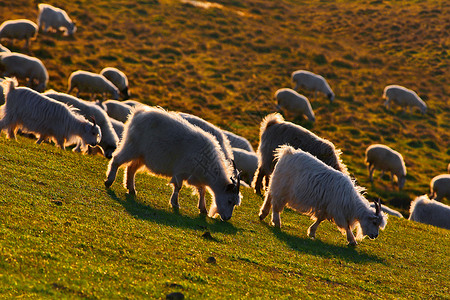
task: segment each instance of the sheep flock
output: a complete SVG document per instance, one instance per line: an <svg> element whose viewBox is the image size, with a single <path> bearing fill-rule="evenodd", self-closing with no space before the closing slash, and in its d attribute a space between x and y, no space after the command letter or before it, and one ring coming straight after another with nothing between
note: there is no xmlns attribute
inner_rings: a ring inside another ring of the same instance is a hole
<svg viewBox="0 0 450 300"><path fill-rule="evenodd" d="M303 69L291 70L291 83L294 87L279 86L277 90L272 91L271 104L284 112L284 116L274 111L268 112L258 120L260 127L259 146L255 152L251 143L244 137L209 122L195 115L148 105L132 97L133 76L127 77L126 71L102 62L98 70L74 69L67 77L67 91L45 90L53 84L45 65L47 58L31 57L31 41L50 31L63 31L65 36L77 36L77 27L67 11L44 3L38 5L37 24L27 19L5 20L0 27L0 40L25 40L24 48L29 55L12 51L0 44L0 71L2 76L0 90L0 130L6 131L6 137L14 139L18 131L35 137L37 144L52 141L62 149L69 147L84 154L98 153L110 160L106 172L105 187L110 188L114 181L119 167L125 165L124 186L130 195L135 195L135 173L144 168L158 176L168 177L174 189L168 204L179 209L178 196L183 183L196 188L199 196L198 208L200 213L225 220L231 219L235 206L246 204L239 191L241 185L253 188L254 192L265 199L258 214L261 221L272 211L272 224L281 228L280 214L284 207L289 207L316 220L307 231L308 237L315 238L318 224L326 219L332 221L346 237L349 245L355 246L365 235L374 240L386 225L388 215L402 217L400 213L378 201L371 205L363 188L356 185L357 178L345 164L345 143L322 137L314 131L314 123L327 122L319 117L322 109L339 109L339 90L333 91L332 86L337 80L328 82L324 76ZM384 143L360 145L360 164L367 164L369 180L373 189L383 178L373 183L373 171L390 172L393 183L397 182L399 191L409 184L406 168L414 168L404 146L391 141ZM448 222L433 221L433 214L442 219L450 219L449 207L439 201L450 198L450 179L448 174L437 175L429 181L430 195L421 196L411 202L411 220L448 228ZM429 116L429 104L419 97L417 92L403 86L386 83L384 91L379 91L380 99L384 98L385 109L380 101L379 108L388 112L391 102L405 108L418 107L424 119ZM211 205L208 213L205 201L207 191L212 195ZM329 101L325 103L317 96L317 92L326 96ZM313 97L303 96L302 91L315 93ZM341 144L342 151L336 148L333 142Z"/></svg>

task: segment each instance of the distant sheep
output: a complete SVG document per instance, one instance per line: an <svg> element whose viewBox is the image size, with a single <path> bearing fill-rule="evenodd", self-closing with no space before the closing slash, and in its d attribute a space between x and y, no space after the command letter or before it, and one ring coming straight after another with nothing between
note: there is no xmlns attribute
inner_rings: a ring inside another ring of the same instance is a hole
<svg viewBox="0 0 450 300"><path fill-rule="evenodd" d="M9 138L15 138L15 133L18 128L24 129L25 131L39 136L38 144L47 139L53 139L58 146L64 149L66 143L71 143L76 142L78 138L81 138L85 144L96 145L101 139L101 131L98 125L93 124L77 113L65 104L61 103L28 88L24 87L20 87L16 88L13 81L8 79L2 82L5 96L5 104L1 108L0 114L1 118L0 123L0 131L6 129L8 130L7 134Z"/></svg>
<svg viewBox="0 0 450 300"><path fill-rule="evenodd" d="M243 181L247 183L252 184L253 178L258 166L258 158L255 153L243 149L237 148L232 148L235 163L238 170L242 172L240 174Z"/></svg>
<svg viewBox="0 0 450 300"><path fill-rule="evenodd" d="M211 123L199 117L189 114L179 112L180 116L187 121L192 124L213 135L217 140L225 156L225 158L231 161L234 158L232 148L229 141L226 136L222 131L222 130L217 127Z"/></svg>
<svg viewBox="0 0 450 300"><path fill-rule="evenodd" d="M441 201L445 196L449 201L450 199L450 175L448 174L443 174L441 175L435 176L430 182L430 196L431 198L437 201Z"/></svg>
<svg viewBox="0 0 450 300"><path fill-rule="evenodd" d="M48 82L49 78L48 72L41 60L37 58L33 57L24 54L12 52L0 55L0 68L3 72L3 75L9 77L16 77L17 79L26 80L28 79L28 86L33 89L39 92L43 92L45 89Z"/></svg>
<svg viewBox="0 0 450 300"><path fill-rule="evenodd" d="M25 49L29 50L30 43L30 39L35 38L38 30L38 26L33 22L29 20L25 19L18 19L14 20L8 20L3 22L0 26L0 40L5 39L15 40L13 39L21 40L25 39L26 41L24 47Z"/></svg>
<svg viewBox="0 0 450 300"><path fill-rule="evenodd" d="M121 102L116 100L108 100L101 103L106 107L106 111L108 115L112 118L124 123L126 122L128 118L131 113L132 107Z"/></svg>
<svg viewBox="0 0 450 300"><path fill-rule="evenodd" d="M124 127L124 123L121 122L113 118L110 118L111 123L120 141L122 139L123 135Z"/></svg>
<svg viewBox="0 0 450 300"><path fill-rule="evenodd" d="M280 145L289 144L295 148L299 148L310 153L318 158L328 165L348 175L347 168L340 158L341 150L336 150L334 145L329 141L319 137L310 131L298 125L289 122L285 122L282 116L278 113L273 113L265 117L261 123L260 130L260 143L257 152L259 165L254 177L253 186L257 194L261 194L263 178L267 186L269 179L277 160L274 156L274 152Z"/></svg>
<svg viewBox="0 0 450 300"><path fill-rule="evenodd" d="M127 164L124 183L130 194L135 194L135 174L138 169L145 166L154 174L171 177L170 183L175 187L169 203L175 208L179 208L178 195L184 181L196 187L199 193L198 207L201 213L206 213L205 192L207 188L212 191L213 197L209 215L213 218L217 213L225 221L231 218L235 206L240 204L241 196L239 190L240 181L237 172L225 158L216 139L210 134L186 121L177 113L171 113L159 108L147 107L137 108L126 124L124 135L119 147L113 155L108 167L105 185L108 189L115 179L118 168L123 164Z"/></svg>
<svg viewBox="0 0 450 300"><path fill-rule="evenodd" d="M71 35L76 32L77 26L76 28L75 24L64 10L61 9L48 4L40 3L42 4L38 4L39 13L37 21L39 30L43 28L44 32L46 32L50 29L53 29L54 31L63 30L65 35Z"/></svg>
<svg viewBox="0 0 450 300"><path fill-rule="evenodd" d="M68 80L68 94L75 88L77 88L77 97L79 97L79 93L89 93L93 96L97 93L102 95L106 94L110 94L114 100L119 99L119 91L116 86L102 75L82 70L78 70L71 74Z"/></svg>
<svg viewBox="0 0 450 300"><path fill-rule="evenodd" d="M278 160L271 178L269 188L259 214L260 220L264 219L269 213L272 206L272 222L275 227L281 227L280 214L286 206L311 217L315 222L309 228L307 232L309 237L314 238L317 228L321 222L328 219L335 223L342 233L346 234L348 243L355 246L358 240L362 240L365 235L374 240L379 235L379 228L384 229L387 221L387 216L381 212L380 202L376 204L375 211L370 207L369 203L361 193L363 189L356 186L349 176L330 167L312 155L300 149L296 150L290 146L284 145L277 149L275 156ZM357 228L356 240L352 232L353 228Z"/></svg>
<svg viewBox="0 0 450 300"><path fill-rule="evenodd" d="M426 114L427 107L426 103L413 91L404 87L397 85L389 85L385 87L383 94L383 98L387 100L383 103L389 110L390 103L391 101L406 109L408 106L411 113L411 107L415 106L419 108L422 114Z"/></svg>
<svg viewBox="0 0 450 300"><path fill-rule="evenodd" d="M255 152L251 144L247 139L232 132L226 130L222 130L224 134L225 134L229 141L231 146L234 148L238 148L251 152Z"/></svg>
<svg viewBox="0 0 450 300"><path fill-rule="evenodd" d="M332 103L334 101L335 95L327 82L323 76L304 70L299 70L292 73L292 80L295 84L294 90L298 90L301 87L310 90L314 91L314 100L317 96L317 91L324 93Z"/></svg>
<svg viewBox="0 0 450 300"><path fill-rule="evenodd" d="M0 53L11 53L11 51L7 48L0 44Z"/></svg>
<svg viewBox="0 0 450 300"><path fill-rule="evenodd" d="M102 133L101 139L98 145L102 148L104 156L109 159L111 158L113 153L117 147L119 139L107 114L98 106L91 102L82 100L70 95L64 93L60 93L53 91L46 91L44 95L60 102L64 103L77 109L79 113L88 119L93 118L100 128Z"/></svg>
<svg viewBox="0 0 450 300"><path fill-rule="evenodd" d="M411 202L410 211L410 215L409 220L427 224L447 229L450 229L450 206L444 204L438 201L430 200L427 195L423 195L418 197L413 201Z"/></svg>
<svg viewBox="0 0 450 300"><path fill-rule="evenodd" d="M394 182L394 175L397 179L398 185L399 190L401 190L405 184L407 172L403 158L403 156L398 152L385 145L379 144L373 144L366 149L365 156L365 161L368 167L370 181L373 182L373 173L375 169L381 170L382 172L387 171L391 173L391 178L393 184Z"/></svg>
<svg viewBox="0 0 450 300"><path fill-rule="evenodd" d="M403 218L403 215L399 212L395 210L384 205L381 205L381 211L390 215L395 216L399 218ZM375 203L371 203L370 207L374 208L376 207Z"/></svg>
<svg viewBox="0 0 450 300"><path fill-rule="evenodd" d="M288 112L297 116L305 115L310 122L315 122L315 116L309 100L304 96L291 89L287 88L284 88L277 90L274 96L277 100L277 109L283 109Z"/></svg>
<svg viewBox="0 0 450 300"><path fill-rule="evenodd" d="M116 68L111 67L107 67L103 69L102 69L100 73L102 75L114 84L119 90L124 100L130 99L130 95L128 85L128 80L126 75L121 71Z"/></svg>

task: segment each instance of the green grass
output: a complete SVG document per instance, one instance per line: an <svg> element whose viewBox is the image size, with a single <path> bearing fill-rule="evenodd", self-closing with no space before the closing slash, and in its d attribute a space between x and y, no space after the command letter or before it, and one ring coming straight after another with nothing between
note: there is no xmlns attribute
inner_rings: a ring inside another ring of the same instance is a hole
<svg viewBox="0 0 450 300"><path fill-rule="evenodd" d="M39 298L164 298L166 294L179 291L189 298L294 298L315 297L386 298L427 297L446 298L449 292L448 250L450 245L450 231L434 227L391 217L386 228L376 240L365 239L355 248L346 247L346 239L331 223L325 222L319 229L316 240L307 239L306 230L312 221L288 209L282 214L283 228L277 230L268 225L268 219L261 223L256 215L263 200L244 187L242 205L237 207L231 220L224 222L200 216L196 207L196 196L187 188L183 189L180 199L182 206L178 213L171 210L168 203L171 192L166 180L141 173L137 176L138 197L129 197L121 184L122 172L110 190L103 188L107 160L99 156L84 156L46 144L38 146L31 140L19 136L18 141L8 140L2 135L0 139L0 275L0 294L6 298L24 297ZM208 257L214 257L217 263L207 263Z"/></svg>

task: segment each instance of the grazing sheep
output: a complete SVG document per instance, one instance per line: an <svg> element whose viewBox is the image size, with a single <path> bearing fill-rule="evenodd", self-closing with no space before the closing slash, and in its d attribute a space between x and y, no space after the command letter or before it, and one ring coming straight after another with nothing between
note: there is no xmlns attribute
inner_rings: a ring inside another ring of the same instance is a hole
<svg viewBox="0 0 450 300"><path fill-rule="evenodd" d="M11 51L7 48L0 44L0 52L3 53L11 53Z"/></svg>
<svg viewBox="0 0 450 300"><path fill-rule="evenodd" d="M385 145L379 144L373 144L366 149L365 156L365 162L368 166L369 174L370 181L373 182L373 173L375 169L381 170L382 172L387 171L391 173L391 178L393 184L394 182L394 176L397 177L398 187L400 191L405 184L406 178L407 173L404 161L402 155L398 152Z"/></svg>
<svg viewBox="0 0 450 300"><path fill-rule="evenodd" d="M381 205L381 211L382 211L390 215L397 216L395 217L403 218L403 215L399 212L395 210L384 205ZM375 203L372 203L370 206L373 208L377 207L376 206Z"/></svg>
<svg viewBox="0 0 450 300"><path fill-rule="evenodd" d="M233 154L232 148L229 141L225 135L222 130L217 127L209 122L196 116L189 114L179 112L180 116L187 121L192 124L213 135L217 140L224 154L226 159L230 160L230 161L234 159Z"/></svg>
<svg viewBox="0 0 450 300"><path fill-rule="evenodd" d="M21 128L28 132L39 135L38 144L49 138L53 139L58 146L65 150L65 143L73 143L80 137L85 144L96 145L101 139L101 131L98 125L93 124L80 115L76 113L74 109L69 107L65 104L56 101L44 95L25 87L20 87L16 88L12 80L6 79L2 84L5 96L5 104L1 108L0 131L4 129L9 129L7 134L9 138L15 138L15 133L17 128Z"/></svg>
<svg viewBox="0 0 450 300"><path fill-rule="evenodd" d="M255 153L243 149L237 148L232 148L235 163L238 170L241 171L240 175L242 180L247 183L251 184L253 180L254 175L258 166L258 158Z"/></svg>
<svg viewBox="0 0 450 300"><path fill-rule="evenodd" d="M426 103L413 91L404 87L397 85L389 85L385 87L383 94L383 99L387 100L383 103L389 110L390 102L392 101L400 106L405 108L409 107L409 111L411 112L411 107L415 106L419 108L422 114L426 114L427 107Z"/></svg>
<svg viewBox="0 0 450 300"><path fill-rule="evenodd" d="M305 115L310 122L315 122L315 116L310 103L308 99L304 96L291 89L287 88L284 88L277 90L274 96L277 100L277 110L282 108L286 111L297 116Z"/></svg>
<svg viewBox="0 0 450 300"><path fill-rule="evenodd" d="M128 80L126 75L121 71L116 68L111 67L107 67L103 69L102 69L100 73L102 75L114 84L119 90L124 100L130 99L130 95L128 85Z"/></svg>
<svg viewBox="0 0 450 300"><path fill-rule="evenodd" d="M430 200L427 195L423 195L418 197L413 201L411 203L409 220L431 225L447 229L450 229L450 206L444 204L438 201Z"/></svg>
<svg viewBox="0 0 450 300"><path fill-rule="evenodd" d="M265 178L265 184L267 185L276 162L276 158L273 151L281 145L288 144L296 148L299 148L312 154L328 165L346 174L348 173L345 165L340 158L341 150L336 150L334 145L329 141L318 136L306 129L298 125L289 122L285 122L282 116L278 113L273 113L265 117L261 123L260 130L260 143L257 152L259 165L253 181L253 186L257 194L261 195L263 178Z"/></svg>
<svg viewBox="0 0 450 300"><path fill-rule="evenodd" d="M92 102L82 100L70 95L63 93L59 93L52 90L44 93L44 95L53 99L59 102L61 102L78 109L79 114L83 115L86 119L93 118L101 129L102 135L101 139L98 145L102 148L104 156L109 159L111 158L113 153L117 147L119 139L108 116L105 111L104 111Z"/></svg>
<svg viewBox="0 0 450 300"><path fill-rule="evenodd" d="M222 130L223 132L226 136L230 143L231 147L235 148L239 148L250 152L255 152L252 146L248 140L243 137L236 134L232 132L226 130Z"/></svg>
<svg viewBox="0 0 450 300"><path fill-rule="evenodd" d="M207 188L212 191L213 197L209 215L213 218L217 213L225 221L231 218L234 206L240 204L239 175L233 178L232 175L238 173L225 158L216 139L210 134L184 120L178 113L167 112L160 108L144 107L137 109L126 124L123 138L109 163L105 185L108 189L115 179L118 168L124 164L128 164L124 174L125 179L124 183L130 194L135 194L135 174L137 170L144 166L154 174L171 177L170 183L175 187L169 203L175 208L179 208L178 195L184 181L196 187L199 193L198 207L201 213L206 213L205 192Z"/></svg>
<svg viewBox="0 0 450 300"><path fill-rule="evenodd" d="M376 210L371 209L369 203L361 193L363 189L356 186L349 176L330 167L309 153L300 149L296 150L290 146L284 145L277 149L275 156L278 160L271 178L267 195L259 213L260 220L264 219L269 213L272 205L272 222L275 227L281 227L280 214L286 206L311 217L315 222L309 228L307 232L310 238L315 238L316 229L322 221L327 219L335 223L344 235L346 233L348 244L354 245L366 235L373 239L378 236L379 228L384 229L387 221L387 216L381 212L381 204L376 202ZM353 228L357 228L357 235L356 239L352 232Z"/></svg>
<svg viewBox="0 0 450 300"><path fill-rule="evenodd" d="M430 182L430 198L431 198L437 201L440 201L445 197L450 200L450 175L446 174L442 174L442 175L435 176Z"/></svg>
<svg viewBox="0 0 450 300"><path fill-rule="evenodd" d="M75 24L64 10L61 9L48 4L40 3L42 4L38 4L39 13L37 21L39 30L43 28L44 32L46 32L50 29L54 29L52 30L56 31L60 30L64 31L64 35L71 35L76 32L77 26L76 28Z"/></svg>
<svg viewBox="0 0 450 300"><path fill-rule="evenodd" d="M113 118L121 122L125 123L131 113L132 107L121 102L116 100L108 100L101 103L106 107L106 111L109 117Z"/></svg>
<svg viewBox="0 0 450 300"><path fill-rule="evenodd" d="M332 103L335 97L335 96L332 90L327 82L323 76L304 70L299 70L292 73L292 80L295 84L294 90L298 90L301 87L305 88L305 89L314 91L314 100L317 96L317 91L324 93L329 99Z"/></svg>
<svg viewBox="0 0 450 300"><path fill-rule="evenodd" d="M121 122L113 118L109 118L114 130L115 130L117 137L118 135L119 140L121 140L123 136L124 127L124 123Z"/></svg>
<svg viewBox="0 0 450 300"><path fill-rule="evenodd" d="M0 40L5 38L12 40L16 39L21 40L25 39L26 41L24 47L25 49L29 50L30 40L31 38L35 38L38 30L38 26L33 22L29 20L25 19L18 19L14 20L8 20L3 22L0 26Z"/></svg>
<svg viewBox="0 0 450 300"><path fill-rule="evenodd" d="M79 95L79 93L91 93L93 97L96 93L105 94L111 94L113 99L118 100L119 98L119 91L116 86L102 75L82 70L78 70L71 74L68 80L68 88L67 95L75 88L77 88L77 98Z"/></svg>
<svg viewBox="0 0 450 300"><path fill-rule="evenodd" d="M45 89L49 79L49 76L47 70L41 60L37 58L33 57L24 54L12 52L10 53L6 53L0 56L0 68L2 69L4 76L11 77L17 77L17 79L28 80L28 86L33 89L39 92L43 92Z"/></svg>

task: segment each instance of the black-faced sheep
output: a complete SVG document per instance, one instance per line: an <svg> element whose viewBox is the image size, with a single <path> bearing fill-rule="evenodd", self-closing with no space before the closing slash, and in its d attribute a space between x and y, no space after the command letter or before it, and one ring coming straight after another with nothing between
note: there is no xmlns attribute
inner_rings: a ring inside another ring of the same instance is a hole
<svg viewBox="0 0 450 300"><path fill-rule="evenodd" d="M440 201L445 197L450 200L450 175L448 174L440 174L442 175L435 176L430 182L430 197L435 200Z"/></svg>
<svg viewBox="0 0 450 300"><path fill-rule="evenodd" d="M30 39L35 38L38 30L38 26L33 22L29 20L25 19L17 19L15 20L8 20L3 22L0 26L0 40L5 39L15 40L13 39L21 40L25 39L26 41L24 47L25 49L29 50Z"/></svg>
<svg viewBox="0 0 450 300"><path fill-rule="evenodd" d="M375 169L381 170L382 172L387 171L391 173L391 178L393 184L394 182L394 175L397 179L398 185L399 190L401 190L405 184L407 172L403 158L403 156L398 152L385 145L379 144L373 144L366 149L365 156L365 161L368 167L370 181L373 182L373 173Z"/></svg>
<svg viewBox="0 0 450 300"><path fill-rule="evenodd" d="M324 93L332 103L333 99L334 101L335 96L332 90L327 82L323 76L304 70L299 70L293 72L291 76L292 80L295 84L294 90L298 90L301 87L310 90L314 91L314 99L316 99L317 91Z"/></svg>
<svg viewBox="0 0 450 300"><path fill-rule="evenodd" d="M284 88L277 90L274 96L277 101L277 109L283 109L287 112L296 116L300 116L305 115L310 122L315 122L315 116L309 101L305 96L301 95L294 90L287 88Z"/></svg>
<svg viewBox="0 0 450 300"><path fill-rule="evenodd" d="M103 69L102 69L100 73L102 75L114 84L119 90L124 100L130 99L130 95L128 85L128 80L126 75L121 71L116 68L111 67L107 67Z"/></svg>
<svg viewBox="0 0 450 300"><path fill-rule="evenodd" d="M374 239L379 235L379 228L384 229L387 221L387 216L381 212L380 202L376 204L376 210L371 209L369 203L361 193L363 189L356 186L349 176L330 167L312 155L300 149L296 150L290 146L284 145L277 149L275 156L278 161L270 180L269 188L259 214L261 221L267 216L272 206L272 222L274 226L281 227L280 214L286 206L310 217L316 221L307 230L308 236L314 239L317 228L321 222L328 219L336 224L343 234L346 234L348 243L354 245L365 236ZM357 228L356 240L352 232L353 228Z"/></svg>
<svg viewBox="0 0 450 300"><path fill-rule="evenodd" d="M201 213L206 213L205 196L206 189L212 190L213 198L209 214L212 218L218 213L223 221L231 218L235 206L240 204L239 176L232 178L236 172L225 158L216 139L210 134L186 121L177 113L171 113L159 108L143 107L136 110L125 125L124 135L108 166L107 174L106 187L110 187L115 179L118 168L123 164L127 164L124 183L130 194L135 194L135 174L137 170L144 166L154 174L171 177L170 183L175 187L169 203L175 208L179 208L178 195L184 181L196 187L199 193L199 200L198 207Z"/></svg>
<svg viewBox="0 0 450 300"><path fill-rule="evenodd" d="M235 148L239 148L250 152L255 152L252 146L249 141L245 138L234 133L226 130L222 130L228 139L230 143L231 147Z"/></svg>
<svg viewBox="0 0 450 300"><path fill-rule="evenodd" d="M47 139L53 139L58 146L64 149L66 143L75 143L80 137L85 144L96 145L101 139L101 131L98 125L93 124L77 113L65 104L58 102L35 91L25 87L20 87L16 88L13 81L8 79L2 82L5 96L5 104L1 108L0 114L1 118L0 123L0 130L7 129L9 138L15 138L15 133L18 128L22 128L27 132L32 133L39 136L38 144Z"/></svg>
<svg viewBox="0 0 450 300"><path fill-rule="evenodd" d="M51 29L55 31L63 30L65 35L71 35L76 32L77 26L76 28L75 24L64 10L61 9L48 4L40 3L42 4L38 4L39 13L37 21L37 25L39 29L43 29L45 33Z"/></svg>
<svg viewBox="0 0 450 300"><path fill-rule="evenodd" d="M91 102L82 100L70 95L64 93L60 93L53 91L46 91L44 95L60 102L64 103L77 109L79 113L88 119L93 118L101 129L102 135L101 139L98 146L102 147L103 155L107 158L111 158L113 153L117 147L119 139L107 114L98 106Z"/></svg>
<svg viewBox="0 0 450 300"><path fill-rule="evenodd" d="M411 113L411 107L415 106L419 108L422 114L426 114L427 107L426 103L413 91L404 87L397 85L389 85L385 87L383 94L383 99L387 99L384 103L388 110L391 101L406 109L408 106Z"/></svg>
<svg viewBox="0 0 450 300"><path fill-rule="evenodd" d="M110 94L114 100L119 99L119 91L116 86L102 75L86 71L78 70L71 74L68 80L68 89L67 93L69 94L73 89L77 88L77 98L79 95L79 93L88 93L92 94L92 98L97 93L102 95L106 94Z"/></svg>
<svg viewBox="0 0 450 300"><path fill-rule="evenodd" d="M49 76L47 70L41 60L37 58L33 57L24 54L12 52L10 53L5 53L0 56L0 68L2 69L4 76L11 77L15 77L21 80L28 80L27 84L30 88L34 89L39 92L43 92L45 89L49 79Z"/></svg>
<svg viewBox="0 0 450 300"><path fill-rule="evenodd" d="M263 178L265 178L266 187L276 162L274 155L275 149L284 144L289 144L295 148L299 148L312 154L328 165L346 174L347 174L347 169L340 158L340 150L335 149L335 146L329 141L319 137L310 131L298 125L289 122L285 122L282 116L276 112L265 117L261 123L260 130L260 143L257 152L259 165L252 184L257 194L261 194Z"/></svg>
<svg viewBox="0 0 450 300"><path fill-rule="evenodd" d="M450 206L444 204L438 201L430 200L427 195L423 195L418 197L413 201L411 203L409 220L427 224L443 228L450 229Z"/></svg>

